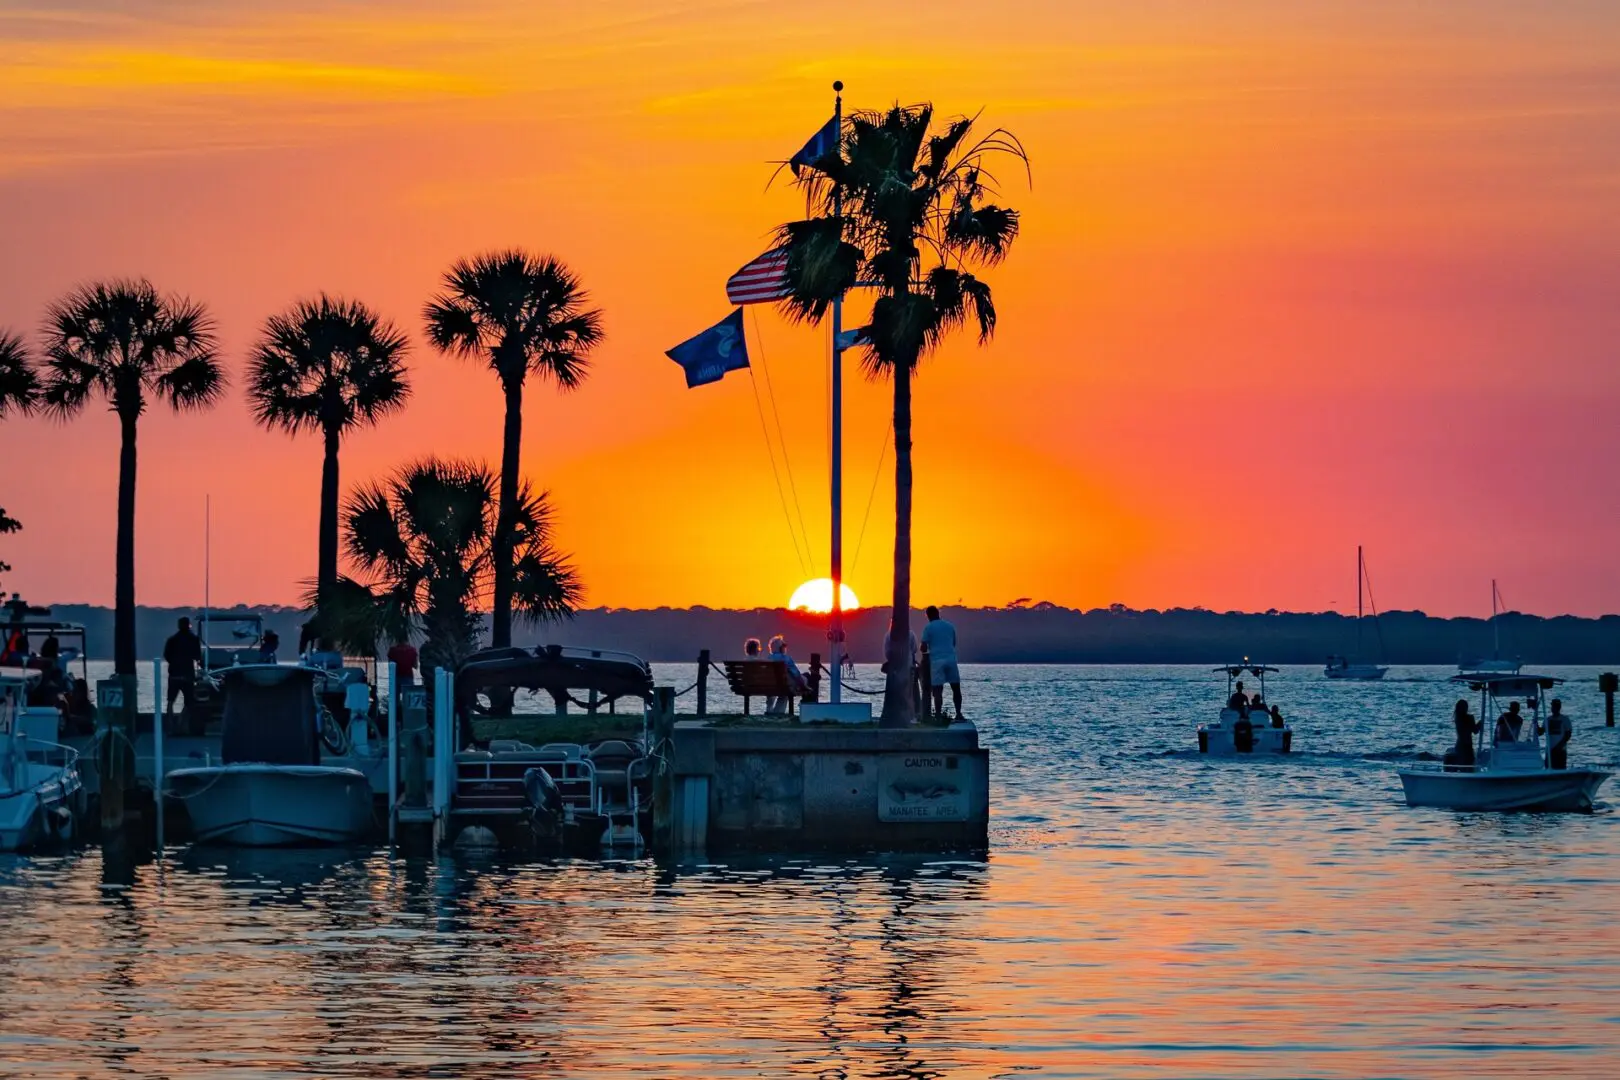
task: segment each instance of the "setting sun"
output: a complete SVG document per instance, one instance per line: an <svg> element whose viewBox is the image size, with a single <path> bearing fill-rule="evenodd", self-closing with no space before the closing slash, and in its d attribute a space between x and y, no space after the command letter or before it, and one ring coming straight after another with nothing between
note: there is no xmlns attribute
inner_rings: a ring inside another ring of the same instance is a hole
<svg viewBox="0 0 1620 1080"><path fill-rule="evenodd" d="M820 613L832 611L832 582L830 578L818 578L804 583L795 590L788 604L789 610L804 610ZM841 584L840 589L842 607L845 611L858 609L860 605L856 595L847 584Z"/></svg>

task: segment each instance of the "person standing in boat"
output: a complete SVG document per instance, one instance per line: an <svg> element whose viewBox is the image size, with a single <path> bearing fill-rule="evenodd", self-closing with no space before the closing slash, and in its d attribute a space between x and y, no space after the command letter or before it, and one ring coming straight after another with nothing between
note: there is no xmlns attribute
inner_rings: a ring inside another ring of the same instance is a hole
<svg viewBox="0 0 1620 1080"><path fill-rule="evenodd" d="M1456 743L1453 749L1445 755L1443 762L1447 765L1472 768L1475 764L1474 738L1481 729L1481 723L1470 713L1467 699L1459 699L1454 709L1454 723L1456 731Z"/></svg>
<svg viewBox="0 0 1620 1080"><path fill-rule="evenodd" d="M279 635L273 630L267 630L261 640L259 662L263 664L278 664L277 652L279 647Z"/></svg>
<svg viewBox="0 0 1620 1080"><path fill-rule="evenodd" d="M1249 700L1244 690L1244 683L1240 680L1235 683L1234 690L1227 702L1227 708L1238 712L1242 715L1247 716L1249 705Z"/></svg>
<svg viewBox="0 0 1620 1080"><path fill-rule="evenodd" d="M1568 715L1562 711L1562 700L1555 698L1550 702L1550 713L1547 719L1545 728L1549 746L1549 766L1554 769L1566 769L1568 745L1572 737L1572 723Z"/></svg>
<svg viewBox="0 0 1620 1080"><path fill-rule="evenodd" d="M1524 720L1519 701L1511 701L1508 711L1501 714L1498 719L1494 734L1494 743L1501 744L1517 742L1521 734Z"/></svg>
<svg viewBox="0 0 1620 1080"><path fill-rule="evenodd" d="M193 705L198 665L202 662L202 649L200 639L192 632L189 617L180 617L177 623L177 631L166 640L163 655L167 668L168 679L166 691L165 717L172 720L176 698L184 693L187 710Z"/></svg>

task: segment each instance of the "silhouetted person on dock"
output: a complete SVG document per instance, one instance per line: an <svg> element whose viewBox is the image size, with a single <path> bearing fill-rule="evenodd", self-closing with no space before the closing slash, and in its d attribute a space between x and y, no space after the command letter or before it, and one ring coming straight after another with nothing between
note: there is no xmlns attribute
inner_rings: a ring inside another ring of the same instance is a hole
<svg viewBox="0 0 1620 1080"><path fill-rule="evenodd" d="M1546 721L1546 730L1549 746L1549 766L1554 769L1567 769L1567 758L1568 746L1573 734L1572 723L1568 715L1563 712L1561 699L1554 698L1550 704L1550 713Z"/></svg>
<svg viewBox="0 0 1620 1080"><path fill-rule="evenodd" d="M411 644L406 636L402 634L396 636L386 655L387 660L395 665L395 681L400 685L414 685L416 672L419 662L419 654L417 648Z"/></svg>
<svg viewBox="0 0 1620 1080"><path fill-rule="evenodd" d="M202 649L200 639L191 631L189 618L180 617L177 624L177 631L166 640L163 657L167 665L168 684L166 691L165 718L173 717L174 703L179 695L184 694L187 709L194 704L197 667L202 662Z"/></svg>
<svg viewBox="0 0 1620 1080"><path fill-rule="evenodd" d="M1444 755L1443 765L1472 768L1475 764L1474 737L1481 729L1480 721L1469 712L1467 699L1459 699L1454 708L1454 723L1456 731L1456 742L1453 748Z"/></svg>
<svg viewBox="0 0 1620 1080"><path fill-rule="evenodd" d="M923 706L921 687L921 675L919 667L919 645L916 633L909 633L909 640L911 663L911 678L914 712L921 716ZM892 623L885 630L881 654L884 658L879 670L885 675L889 672L890 666L888 658L892 634Z"/></svg>
<svg viewBox="0 0 1620 1080"><path fill-rule="evenodd" d="M1521 712L1521 707L1519 701L1511 701L1507 712L1500 715L1496 724L1494 735L1494 743L1501 744L1517 742L1521 734L1524 718Z"/></svg>
<svg viewBox="0 0 1620 1080"><path fill-rule="evenodd" d="M927 622L921 636L922 643L928 650L930 661L930 680L935 718L943 718L943 698L945 685L949 684L952 690L955 718L959 723L962 719L962 697L957 656L957 634L954 625L941 617L937 607L929 606L926 610Z"/></svg>

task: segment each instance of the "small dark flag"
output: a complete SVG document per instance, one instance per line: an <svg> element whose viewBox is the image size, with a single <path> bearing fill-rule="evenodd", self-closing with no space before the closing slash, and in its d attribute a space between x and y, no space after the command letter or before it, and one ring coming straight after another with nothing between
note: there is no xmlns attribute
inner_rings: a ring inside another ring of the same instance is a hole
<svg viewBox="0 0 1620 1080"><path fill-rule="evenodd" d="M667 351L667 355L684 369L688 388L719 381L729 371L747 368L749 364L744 333L742 308L738 308L719 323Z"/></svg>
<svg viewBox="0 0 1620 1080"><path fill-rule="evenodd" d="M816 167L819 160L837 151L839 140L839 121L836 115L827 121L788 162L796 177L803 167Z"/></svg>

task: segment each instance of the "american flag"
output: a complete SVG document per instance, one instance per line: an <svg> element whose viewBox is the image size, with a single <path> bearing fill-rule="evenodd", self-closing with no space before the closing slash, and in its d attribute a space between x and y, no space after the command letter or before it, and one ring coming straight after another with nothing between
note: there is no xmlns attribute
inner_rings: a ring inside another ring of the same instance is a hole
<svg viewBox="0 0 1620 1080"><path fill-rule="evenodd" d="M737 305L774 301L786 297L791 292L786 277L787 253L772 249L749 262L727 280L726 289L728 300Z"/></svg>

